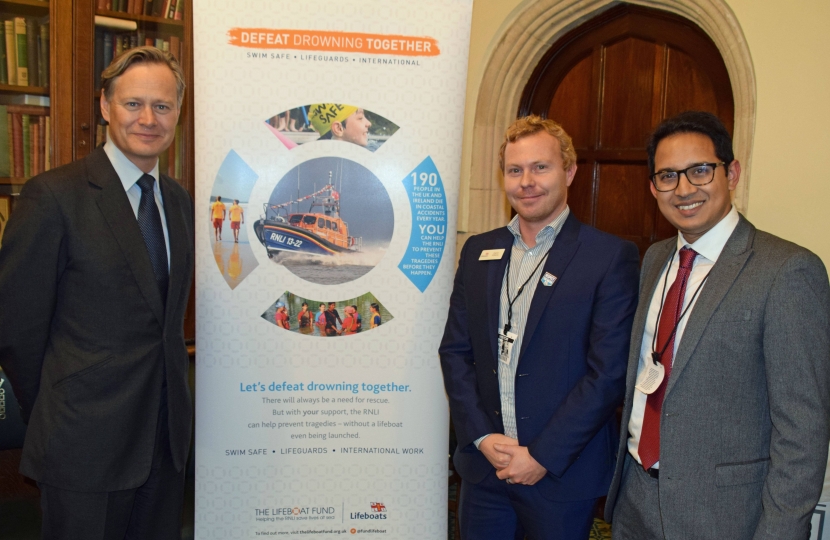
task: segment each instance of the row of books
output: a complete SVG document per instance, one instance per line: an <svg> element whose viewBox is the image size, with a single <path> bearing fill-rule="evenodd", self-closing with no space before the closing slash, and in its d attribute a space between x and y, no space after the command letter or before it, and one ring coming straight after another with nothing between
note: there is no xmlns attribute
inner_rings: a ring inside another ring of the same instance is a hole
<svg viewBox="0 0 830 540"><path fill-rule="evenodd" d="M176 179L182 179L183 175L183 161L182 136L183 134L181 125L177 125L174 139L167 151L162 153L159 157L159 168L160 172ZM95 142L96 146L100 146L106 143L107 135L107 126L103 123L99 123L97 127Z"/></svg>
<svg viewBox="0 0 830 540"><path fill-rule="evenodd" d="M150 45L169 52L177 59L181 60L182 40L174 34L169 36L149 34L142 30L125 33L104 31L100 29L96 31L95 44L95 60L96 88L100 88L100 74L111 62L123 52L140 45Z"/></svg>
<svg viewBox="0 0 830 540"><path fill-rule="evenodd" d="M0 105L0 177L27 178L51 169L51 119L49 115L49 108L29 105Z"/></svg>
<svg viewBox="0 0 830 540"><path fill-rule="evenodd" d="M41 22L32 18L17 17L6 21L0 26L0 77L0 84L5 84L22 86L45 87L49 85L49 20Z"/></svg>
<svg viewBox="0 0 830 540"><path fill-rule="evenodd" d="M184 4L185 0L97 0L97 9L124 13L134 15L143 15L178 20L183 20Z"/></svg>

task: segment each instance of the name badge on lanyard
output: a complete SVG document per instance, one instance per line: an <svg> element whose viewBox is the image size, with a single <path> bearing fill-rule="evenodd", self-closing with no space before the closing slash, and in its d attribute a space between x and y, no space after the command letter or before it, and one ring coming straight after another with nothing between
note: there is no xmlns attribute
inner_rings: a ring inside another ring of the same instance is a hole
<svg viewBox="0 0 830 540"><path fill-rule="evenodd" d="M509 331L498 331L498 341L499 361L506 365L510 365L510 361L512 348L517 338L517 334Z"/></svg>

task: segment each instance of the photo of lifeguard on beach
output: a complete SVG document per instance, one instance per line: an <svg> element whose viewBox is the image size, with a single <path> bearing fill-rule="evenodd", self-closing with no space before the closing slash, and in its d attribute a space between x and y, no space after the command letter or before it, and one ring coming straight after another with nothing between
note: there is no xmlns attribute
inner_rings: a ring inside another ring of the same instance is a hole
<svg viewBox="0 0 830 540"><path fill-rule="evenodd" d="M394 214L390 198L384 186L373 173L358 163L344 158L324 157L309 160L298 165L287 173L277 184L268 202L263 205L262 212L253 223L254 233L270 259L283 266L302 279L313 283L331 285L344 283L357 279L372 270L384 256L391 240L394 227Z"/></svg>
<svg viewBox="0 0 830 540"><path fill-rule="evenodd" d="M379 302L372 293L367 293L355 298L339 301L306 299L289 292L285 293L261 315L263 319L282 329L306 335L320 337L334 337L354 335L372 330L390 322L393 318L392 314Z"/></svg>
<svg viewBox="0 0 830 540"><path fill-rule="evenodd" d="M339 141L351 143L365 148L373 152L379 149L400 128L396 124L380 115L355 105L332 103L316 103L301 106L281 112L265 121L267 127L289 150L299 145L315 141Z"/></svg>

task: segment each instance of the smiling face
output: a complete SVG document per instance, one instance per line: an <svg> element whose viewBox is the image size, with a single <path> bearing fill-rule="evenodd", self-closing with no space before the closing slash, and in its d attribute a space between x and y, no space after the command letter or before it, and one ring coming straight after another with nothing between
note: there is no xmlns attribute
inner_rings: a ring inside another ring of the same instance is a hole
<svg viewBox="0 0 830 540"><path fill-rule="evenodd" d="M368 132L369 128L372 124L365 116L363 109L357 109L352 115L342 122L332 123L332 138L336 140L341 140L363 146L368 145Z"/></svg>
<svg viewBox="0 0 830 540"><path fill-rule="evenodd" d="M504 153L504 184L507 197L511 205L518 215L523 238L527 244L529 238L525 238L526 231L533 239L537 233L563 211L567 203L567 188L571 185L577 168L575 164L564 170L559 141L547 132L541 131L531 135L525 136L507 144Z"/></svg>
<svg viewBox="0 0 830 540"><path fill-rule="evenodd" d="M103 118L109 123L109 135L113 143L124 153L126 157L144 172L151 172L159 155L168 148L175 135L175 129L180 112L177 102L176 78L170 68L163 64L149 63L139 63L130 67L113 82L111 100L102 94L100 103Z"/></svg>
<svg viewBox="0 0 830 540"><path fill-rule="evenodd" d="M690 183L685 175L681 175L677 188L673 191L659 193L651 182L650 188L664 217L682 233L686 241L693 243L707 232L725 217L731 209L730 192L735 189L740 177L740 163L735 159L728 167L728 172L723 165L716 168L713 182L698 187ZM654 162L654 172L669 170L680 170L702 163L716 163L721 161L716 155L714 145L709 137L698 132L674 134L661 140L656 148Z"/></svg>

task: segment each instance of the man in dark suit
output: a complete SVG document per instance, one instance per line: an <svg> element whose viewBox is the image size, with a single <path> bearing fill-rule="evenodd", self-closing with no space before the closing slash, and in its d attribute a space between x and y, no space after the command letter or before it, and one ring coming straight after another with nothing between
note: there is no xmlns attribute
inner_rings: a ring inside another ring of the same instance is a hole
<svg viewBox="0 0 830 540"><path fill-rule="evenodd" d="M554 122L533 116L517 120L507 131L500 155L506 194L517 215L508 226L469 238L462 251L439 355L458 444L453 460L461 478L460 526L463 539L508 540L515 538L577 540L587 539L596 499L606 494L613 469L617 434L614 410L622 398L626 356L637 294L638 254L635 245L578 222L567 207L567 192L576 172L576 155L570 137Z"/></svg>
<svg viewBox="0 0 830 540"><path fill-rule="evenodd" d="M733 155L730 135L715 115L688 111L663 122L653 133L648 149L652 193L662 214L679 230L678 236L651 246L643 262L639 305L633 326L622 427L627 436L621 439L616 470L605 510L616 539L774 540L803 540L809 537L810 518L822 490L830 432L830 284L822 261L806 249L756 229L732 206L730 195L740 180L741 167Z"/></svg>
<svg viewBox="0 0 830 540"><path fill-rule="evenodd" d="M188 357L183 337L183 321L193 270L193 212L191 196L173 180L159 173L158 157L172 142L184 92L183 71L171 55L151 47L139 47L120 56L102 74L101 114L109 123L107 144L83 159L35 177L24 186L0 251L0 364L7 371L28 424L20 471L39 482L43 512L43 538L90 539L133 538L154 540L180 538L185 463L189 452L192 414L187 378Z"/></svg>

